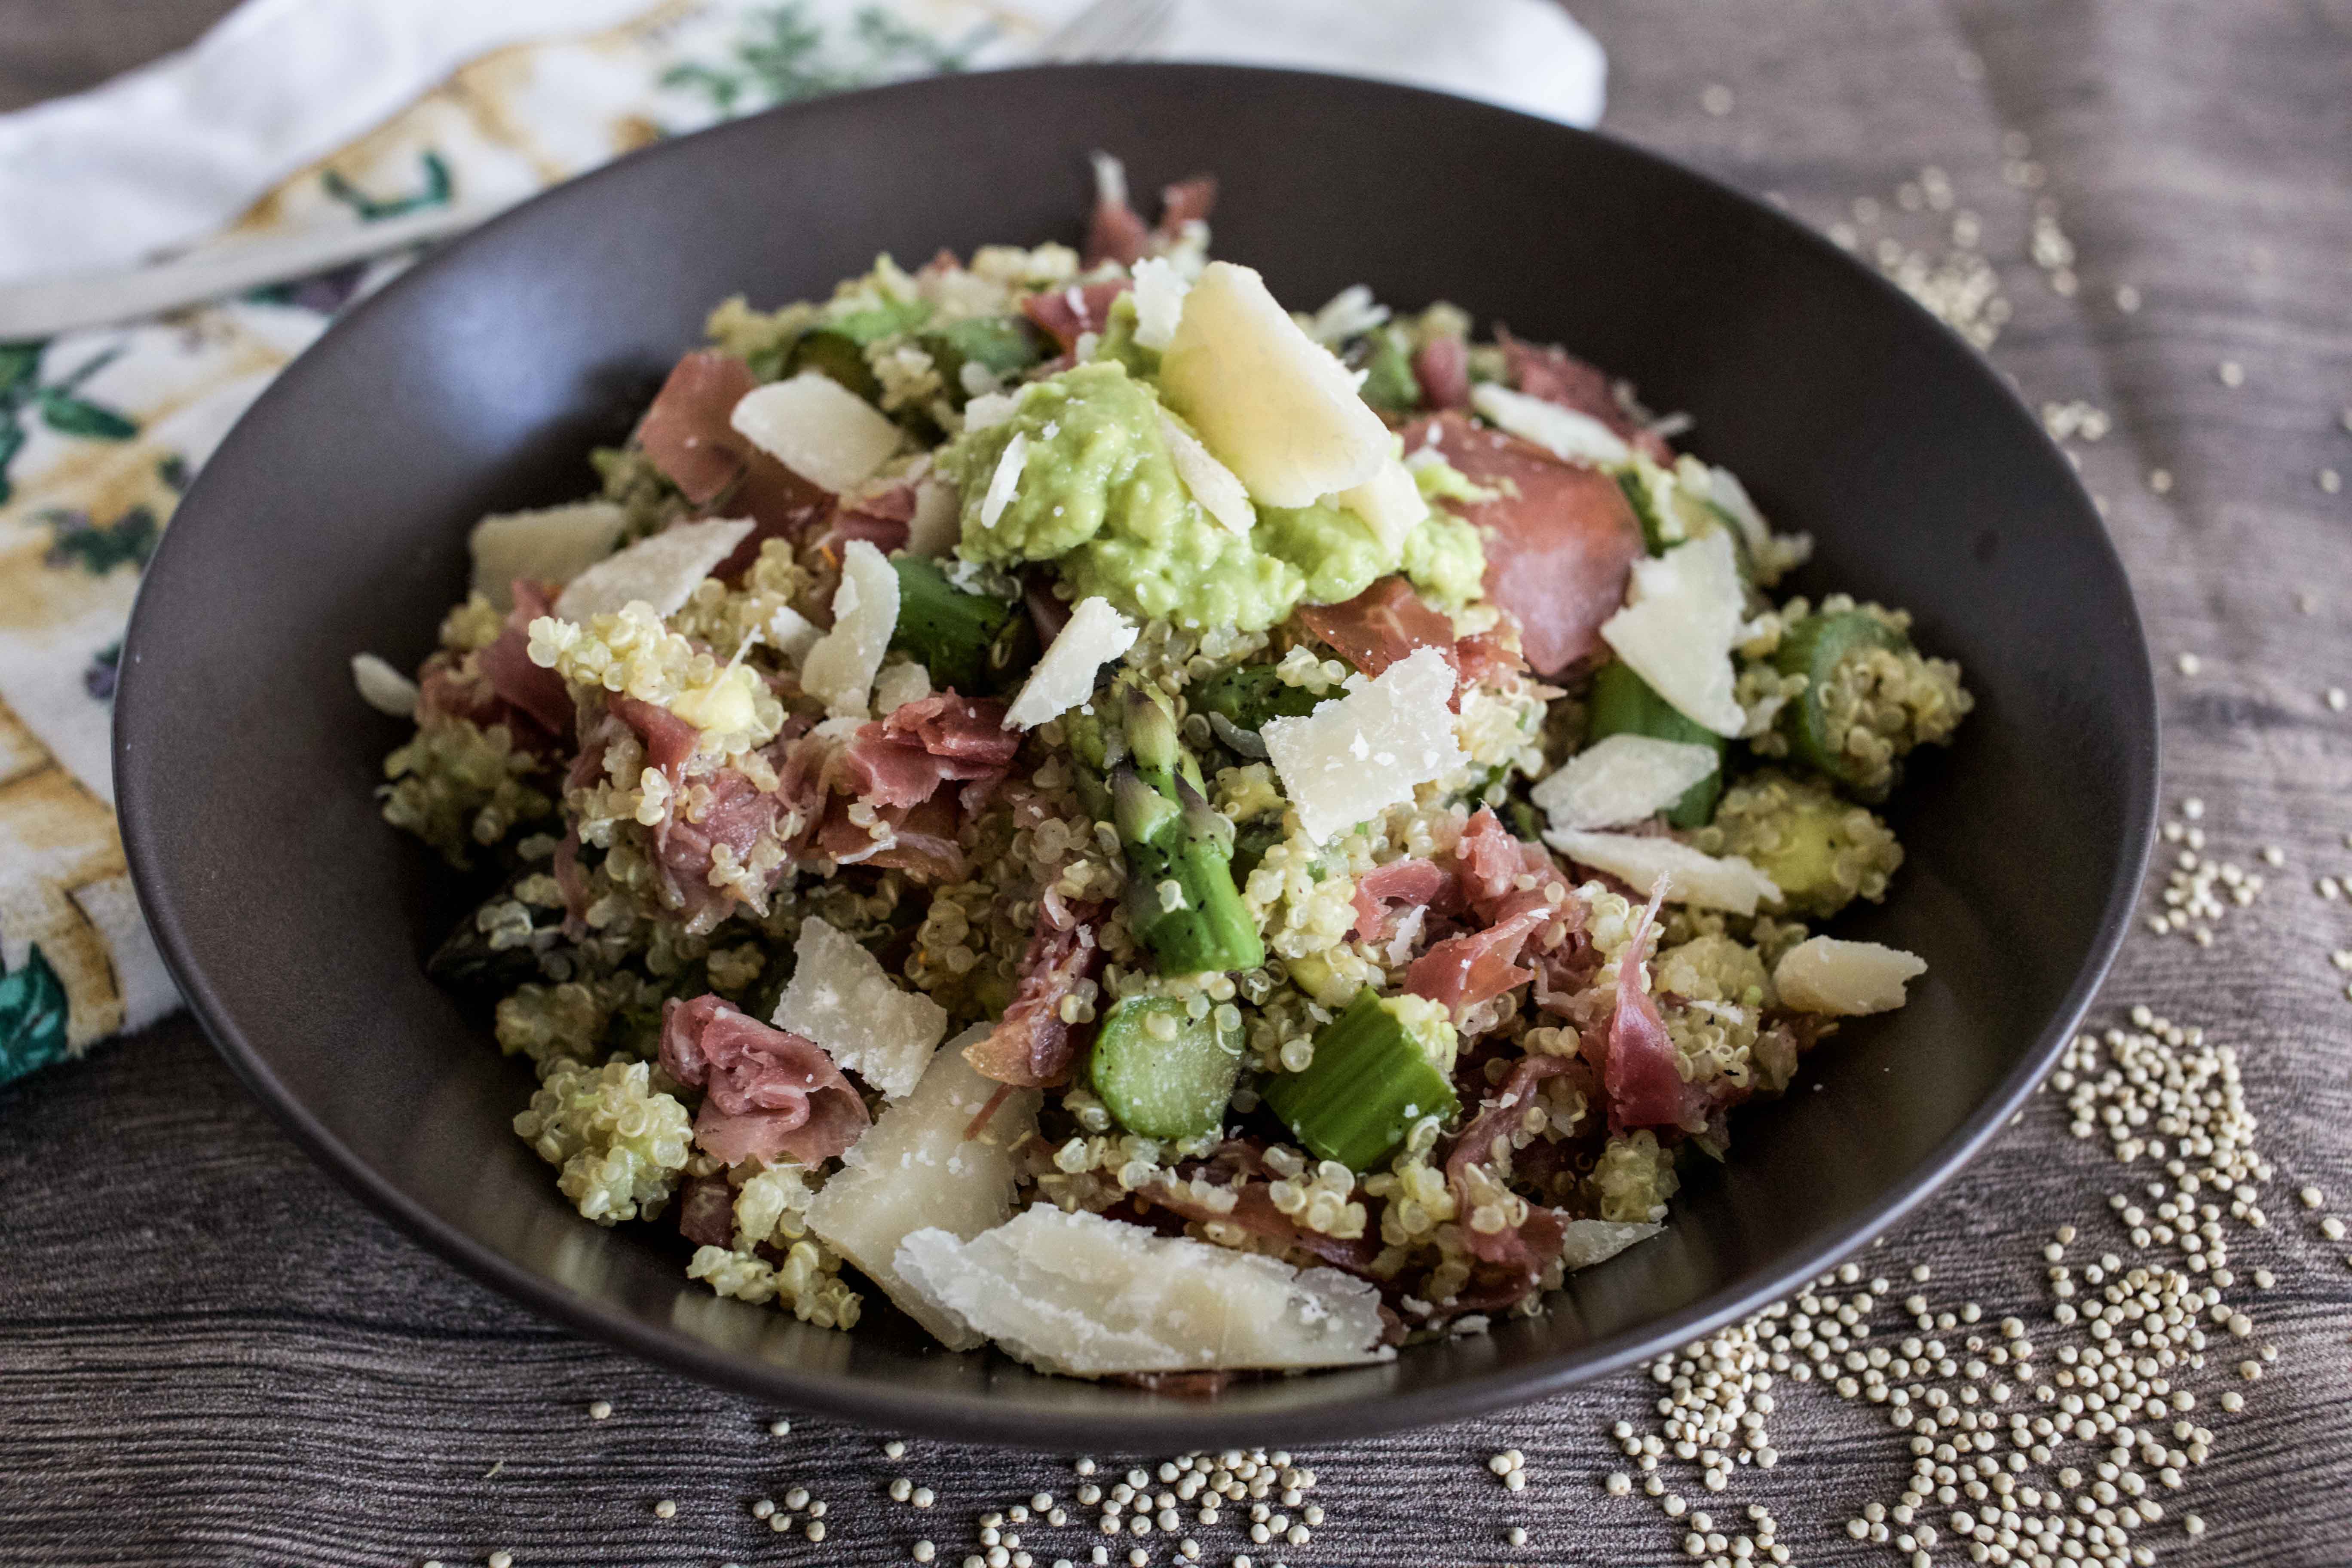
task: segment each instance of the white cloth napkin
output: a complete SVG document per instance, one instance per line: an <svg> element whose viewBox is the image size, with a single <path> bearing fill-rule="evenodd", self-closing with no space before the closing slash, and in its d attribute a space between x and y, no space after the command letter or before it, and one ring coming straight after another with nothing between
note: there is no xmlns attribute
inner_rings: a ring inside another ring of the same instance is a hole
<svg viewBox="0 0 2352 1568"><path fill-rule="evenodd" d="M286 230L361 226L422 206L519 199L653 139L812 94L929 71L1018 64L1087 0L248 0L191 48L93 90L0 119L0 283L127 268L167 252ZM141 569L188 480L256 395L343 306L406 264L397 257L152 321L0 346L0 576L10 589L0 622L0 1082L154 1019L177 1000L137 913L113 817L108 737L115 660ZM1437 87L1586 126L1601 114L1604 64L1599 46L1552 0L1184 0L1155 57L1319 68Z"/></svg>
<svg viewBox="0 0 2352 1568"><path fill-rule="evenodd" d="M654 7L640 0L249 0L189 48L88 92L0 118L0 283L117 268L214 235L280 182L383 122L472 59L521 42L593 34L653 12L674 13L680 36L786 12L814 19L848 5L716 3ZM1155 58L1297 66L1437 87L1587 127L1600 118L1606 66L1598 44L1552 0L1185 0L1151 53ZM973 63L1015 63L1040 35L1084 8L1085 0L1027 0L996 6L903 4L911 26L947 21L935 36L953 39L992 26Z"/></svg>

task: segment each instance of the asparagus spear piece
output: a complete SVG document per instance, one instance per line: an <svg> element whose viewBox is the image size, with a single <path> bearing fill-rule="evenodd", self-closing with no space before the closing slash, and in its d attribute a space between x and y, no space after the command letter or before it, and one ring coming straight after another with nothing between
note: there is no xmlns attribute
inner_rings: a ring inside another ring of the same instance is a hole
<svg viewBox="0 0 2352 1568"><path fill-rule="evenodd" d="M1263 940L1234 884L1231 869L1233 826L1211 807L1195 786L1179 775L1163 790L1132 764L1120 766L1111 776L1112 820L1124 847L1129 869L1128 910L1131 928L1166 973L1254 969L1265 962Z"/></svg>
<svg viewBox="0 0 2352 1568"><path fill-rule="evenodd" d="M795 344L791 368L795 372L813 369L826 374L868 400L878 399L880 385L864 353L867 346L917 326L931 313L929 305L917 301L852 311L811 330Z"/></svg>
<svg viewBox="0 0 2352 1568"><path fill-rule="evenodd" d="M1449 1077L1454 1047L1452 1026L1442 1019L1412 1020L1404 1016L1409 998L1382 999L1369 986L1315 1037L1313 1060L1303 1072L1278 1074L1262 1082L1261 1097L1309 1151L1361 1173L1383 1159L1422 1118L1451 1118L1460 1108Z"/></svg>
<svg viewBox="0 0 2352 1568"><path fill-rule="evenodd" d="M939 563L927 558L899 554L891 563L899 580L900 609L889 646L924 663L937 689L951 689L968 696L992 694L1012 686L1038 655L1034 625L1022 605L962 591L949 582Z"/></svg>
<svg viewBox="0 0 2352 1568"><path fill-rule="evenodd" d="M1272 664L1230 667L1191 689L1190 699L1193 710L1219 716L1238 729L1255 733L1268 721L1280 717L1308 716L1324 698L1301 688L1283 683Z"/></svg>
<svg viewBox="0 0 2352 1568"><path fill-rule="evenodd" d="M1171 997L1131 997L1118 1004L1104 1019L1089 1056L1088 1080L1120 1126L1151 1138L1188 1138L1216 1129L1222 1121L1240 1069L1243 1050L1239 1038L1218 1029L1213 1016L1192 1019L1183 1003Z"/></svg>

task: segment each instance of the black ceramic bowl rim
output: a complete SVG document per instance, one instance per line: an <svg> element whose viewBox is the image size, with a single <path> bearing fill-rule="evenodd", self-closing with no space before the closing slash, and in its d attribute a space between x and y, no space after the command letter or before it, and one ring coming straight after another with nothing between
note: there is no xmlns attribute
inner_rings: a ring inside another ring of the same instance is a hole
<svg viewBox="0 0 2352 1568"><path fill-rule="evenodd" d="M865 1423L983 1442L1137 1449L1349 1437L1457 1418L1552 1394L1653 1358L1782 1299L1909 1214L1990 1141L2041 1082L2088 1007L2128 926L2155 835L2157 717L2144 636L2119 559L2103 529L2095 541L2100 566L2113 574L2139 657L2135 690L2116 693L2129 730L2119 851L2086 958L2029 1050L1934 1152L1848 1223L1819 1228L1763 1276L1538 1363L1381 1395L1370 1408L1326 1402L1244 1415L1207 1402L1155 1401L1117 1416L1001 1410L982 1396L912 1390L737 1354L627 1314L518 1264L417 1202L352 1150L274 1072L240 1023L237 1008L197 963L175 893L174 847L158 837L153 803L168 781L139 747L146 704L142 664L163 637L148 616L135 614L126 638L113 742L121 829L134 883L160 952L202 1026L237 1075L307 1152L378 1214L471 1276L555 1321L720 1387ZM1310 87L1391 96L1401 114L1437 102L1462 113L1463 100L1391 84L1251 67L1149 66L1042 67L1009 74L1039 97L1106 72L1253 81L1284 90ZM1666 180L1694 183L1789 231L1787 238L1852 266L1897 310L1926 315L1893 285L1842 256L1823 238L1727 185L1601 132L1583 132L1498 108L1468 107L1515 122L1528 138L1593 138ZM758 122L822 112L830 100L776 109L626 156L521 205L478 231L494 235L550 202L579 202L625 169ZM466 262L473 238L454 241L333 327L327 337L396 300L408 287ZM954 91L971 78L928 78L857 94L885 100ZM148 584L164 580L178 558L172 529L149 568ZM2032 414L1980 358L1977 372L2031 425ZM299 383L299 362L263 398L265 402Z"/></svg>

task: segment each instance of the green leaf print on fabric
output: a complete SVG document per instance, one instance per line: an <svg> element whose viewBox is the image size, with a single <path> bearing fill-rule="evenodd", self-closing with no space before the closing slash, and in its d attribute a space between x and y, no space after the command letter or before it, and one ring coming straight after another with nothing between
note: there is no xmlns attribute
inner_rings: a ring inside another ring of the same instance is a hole
<svg viewBox="0 0 2352 1568"><path fill-rule="evenodd" d="M352 208L362 221L373 222L397 216L426 207L448 205L454 192L454 180L448 164L437 152L429 150L420 155L425 181L422 190L404 196L383 198L369 195L337 171L329 168L320 174L322 186L329 195Z"/></svg>
<svg viewBox="0 0 2352 1568"><path fill-rule="evenodd" d="M68 1002L65 987L36 943L21 965L0 973L0 1083L12 1079L64 1058L68 1054Z"/></svg>
<svg viewBox="0 0 2352 1568"><path fill-rule="evenodd" d="M28 440L28 424L36 419L59 435L88 440L118 441L130 439L139 432L136 422L121 412L79 395L80 386L121 353L120 346L100 352L58 382L43 384L39 372L47 341L0 342L0 505L8 504L14 494L9 468Z"/></svg>
<svg viewBox="0 0 2352 1568"><path fill-rule="evenodd" d="M142 571L159 541L162 526L151 507L141 504L131 506L109 523L97 523L86 512L59 509L43 512L37 519L51 530L52 543L44 559L52 568L77 565L92 576L101 576L127 563Z"/></svg>
<svg viewBox="0 0 2352 1568"><path fill-rule="evenodd" d="M829 53L824 27L811 19L800 0L793 0L761 14L735 46L730 61L717 65L691 62L675 66L661 78L663 85L699 90L721 116L733 116L866 85L887 77L961 70L988 29L957 46L946 45L877 5L861 8L849 29L856 47L852 58L837 60Z"/></svg>

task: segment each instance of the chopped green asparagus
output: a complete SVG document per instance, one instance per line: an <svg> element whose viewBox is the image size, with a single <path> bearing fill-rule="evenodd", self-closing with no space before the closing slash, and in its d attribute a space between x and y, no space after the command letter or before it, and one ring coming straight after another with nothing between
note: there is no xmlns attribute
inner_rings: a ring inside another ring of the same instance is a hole
<svg viewBox="0 0 2352 1568"><path fill-rule="evenodd" d="M1021 316L968 318L919 332L917 344L929 353L944 384L948 398L960 408L971 393L962 375L965 364L977 364L996 380L1008 380L1038 363L1044 356L1035 330Z"/></svg>
<svg viewBox="0 0 2352 1568"><path fill-rule="evenodd" d="M1365 374L1359 394L1372 408L1387 414L1409 414L1422 405L1423 393L1412 367L1410 334L1401 326L1386 325L1373 329L1350 347L1344 359L1351 370L1360 370Z"/></svg>
<svg viewBox="0 0 2352 1568"><path fill-rule="evenodd" d="M1635 671L1622 662L1611 662L1595 673L1590 699L1590 739L1595 742L1617 733L1629 733L1685 743L1709 746L1721 757L1727 749L1727 740L1685 717L1657 694ZM1689 787L1664 815L1670 826L1687 829L1704 826L1712 817L1724 784L1721 766L1712 774Z"/></svg>
<svg viewBox="0 0 2352 1568"><path fill-rule="evenodd" d="M1191 688L1189 698L1192 710L1223 718L1234 728L1254 733L1274 718L1307 716L1324 698L1303 688L1284 683L1271 664L1230 667Z"/></svg>
<svg viewBox="0 0 2352 1568"><path fill-rule="evenodd" d="M1222 1121L1242 1063L1243 1047L1238 1031L1220 1030L1213 1015L1192 1019L1184 1003L1171 997L1131 997L1118 1004L1105 1017L1092 1047L1087 1070L1092 1088L1122 1127L1151 1138L1189 1138L1215 1130Z"/></svg>
<svg viewBox="0 0 2352 1568"><path fill-rule="evenodd" d="M1263 1100L1311 1152L1361 1172L1382 1161L1423 1117L1451 1118L1460 1108L1450 1077L1455 1047L1454 1026L1436 1005L1409 995L1384 999L1368 987L1315 1037L1312 1061L1304 1071L1274 1075L1260 1088Z"/></svg>
<svg viewBox="0 0 2352 1568"><path fill-rule="evenodd" d="M920 301L871 308L845 314L810 331L796 343L792 363L793 371L816 370L870 400L879 397L880 385L865 355L870 344L913 329L928 317L931 307Z"/></svg>
<svg viewBox="0 0 2352 1568"><path fill-rule="evenodd" d="M1810 615L1786 630L1774 655L1774 665L1783 676L1804 676L1807 687L1782 710L1780 723L1795 758L1867 799L1883 798L1892 777L1878 779L1850 753L1831 711L1831 700L1841 664L1873 648L1903 655L1912 648L1907 636L1874 614L1854 609Z"/></svg>
<svg viewBox="0 0 2352 1568"><path fill-rule="evenodd" d="M1132 766L1123 764L1111 776L1113 822L1123 846L1129 868L1127 907L1131 928L1166 974L1253 969L1265 962L1262 937L1234 883L1232 869L1234 826L1207 805L1198 790L1180 775L1170 791L1156 787Z"/></svg>
<svg viewBox="0 0 2352 1568"><path fill-rule="evenodd" d="M899 581L901 608L889 645L925 665L936 688L971 696L994 693L1013 686L1037 657L1034 625L1022 605L962 591L949 582L938 563L927 558L901 554L891 561Z"/></svg>

